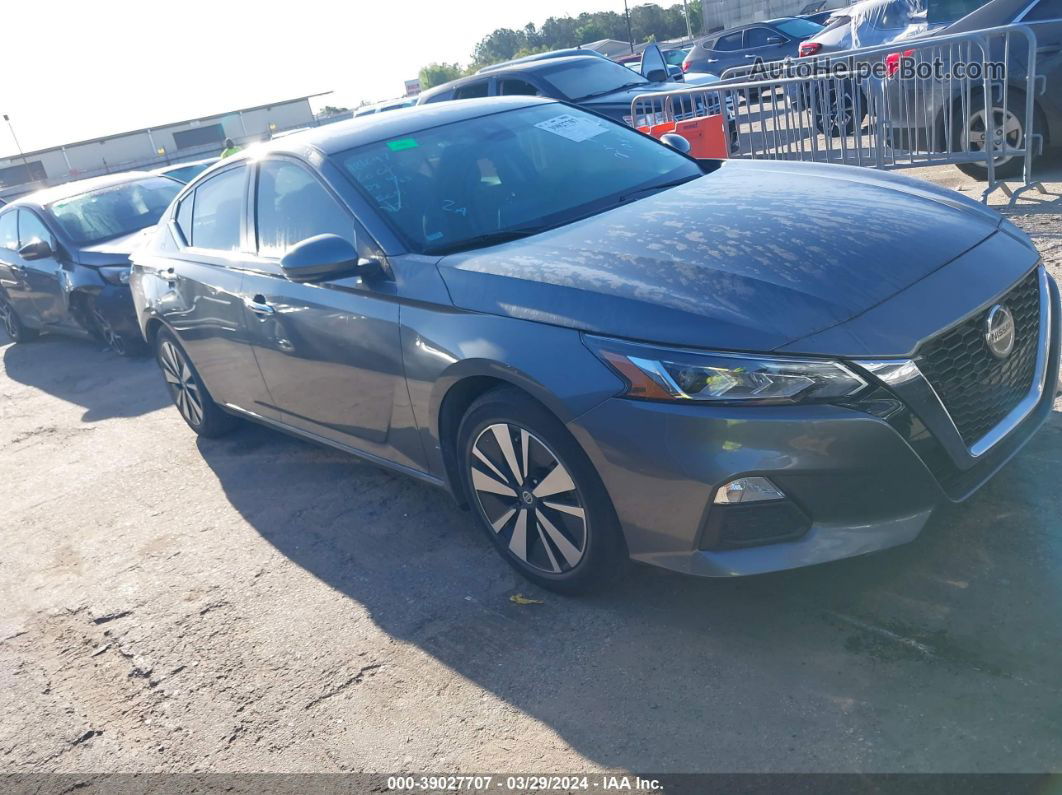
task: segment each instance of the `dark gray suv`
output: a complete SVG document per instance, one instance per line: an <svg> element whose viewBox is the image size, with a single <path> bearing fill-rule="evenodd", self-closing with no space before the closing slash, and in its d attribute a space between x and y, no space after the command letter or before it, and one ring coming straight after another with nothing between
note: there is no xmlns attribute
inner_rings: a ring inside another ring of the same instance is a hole
<svg viewBox="0 0 1062 795"><path fill-rule="evenodd" d="M1020 449L1049 413L1058 374L1059 297L1028 237L993 212L956 193L911 179L849 167L777 162L698 162L617 122L560 102L516 97L441 103L331 125L228 158L187 186L133 262L132 287L141 323L181 415L198 434L215 436L243 417L334 446L451 491L507 560L531 580L558 590L583 590L613 576L628 558L694 574L726 576L785 569L864 553L915 539L936 505L970 495Z"/></svg>

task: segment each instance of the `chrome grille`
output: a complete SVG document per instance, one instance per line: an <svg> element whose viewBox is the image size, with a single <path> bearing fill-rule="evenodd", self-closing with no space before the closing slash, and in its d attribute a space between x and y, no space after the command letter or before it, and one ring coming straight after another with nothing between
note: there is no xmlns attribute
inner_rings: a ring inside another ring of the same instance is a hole
<svg viewBox="0 0 1062 795"><path fill-rule="evenodd" d="M971 447L1001 421L1031 390L1035 373L1040 332L1040 301L1039 274L1037 268L997 301L1011 310L1015 323L1015 346L1005 359L998 359L989 351L985 337L988 308L930 341L922 349L917 360L919 368L936 391L966 445Z"/></svg>

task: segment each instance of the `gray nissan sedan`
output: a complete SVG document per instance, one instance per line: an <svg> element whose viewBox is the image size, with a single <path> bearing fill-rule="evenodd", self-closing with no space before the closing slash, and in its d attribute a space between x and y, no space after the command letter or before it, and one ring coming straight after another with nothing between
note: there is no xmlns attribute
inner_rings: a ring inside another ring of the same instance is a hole
<svg viewBox="0 0 1062 795"><path fill-rule="evenodd" d="M614 576L629 558L699 575L724 576L769 572L857 555L913 540L939 503L967 498L1024 445L1050 412L1059 368L1059 293L1029 239L997 214L953 192L911 179L850 167L778 162L700 162L616 122L556 101L505 97L431 105L334 124L240 153L217 164L183 189L135 261L131 280L140 322L181 415L198 435L217 436L245 417L352 453L451 491L514 568L541 586L569 592L585 590Z"/></svg>

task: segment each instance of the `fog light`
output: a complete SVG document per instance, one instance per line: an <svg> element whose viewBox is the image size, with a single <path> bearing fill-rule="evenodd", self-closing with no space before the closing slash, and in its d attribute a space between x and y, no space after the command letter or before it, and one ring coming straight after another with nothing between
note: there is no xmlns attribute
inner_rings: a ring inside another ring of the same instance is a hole
<svg viewBox="0 0 1062 795"><path fill-rule="evenodd" d="M757 502L784 499L786 495L765 477L745 477L736 479L720 487L715 494L714 504L729 504Z"/></svg>

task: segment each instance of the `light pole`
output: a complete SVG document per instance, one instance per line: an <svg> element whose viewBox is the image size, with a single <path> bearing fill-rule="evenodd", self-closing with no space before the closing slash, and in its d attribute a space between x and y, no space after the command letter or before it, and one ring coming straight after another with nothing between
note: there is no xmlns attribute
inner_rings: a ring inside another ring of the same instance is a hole
<svg viewBox="0 0 1062 795"><path fill-rule="evenodd" d="M683 0L683 4L684 14L687 26L688 38L692 41L693 36L687 0Z"/></svg>
<svg viewBox="0 0 1062 795"><path fill-rule="evenodd" d="M624 0L625 16L628 33L628 39L631 53L634 54L633 39L630 17L627 0Z"/></svg>
<svg viewBox="0 0 1062 795"><path fill-rule="evenodd" d="M27 170L27 177L28 175L28 162L15 133L13 126L8 114L3 114L3 119L8 125L13 139L20 155Z"/></svg>

